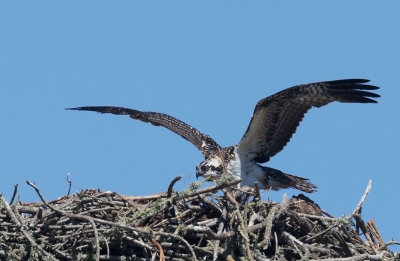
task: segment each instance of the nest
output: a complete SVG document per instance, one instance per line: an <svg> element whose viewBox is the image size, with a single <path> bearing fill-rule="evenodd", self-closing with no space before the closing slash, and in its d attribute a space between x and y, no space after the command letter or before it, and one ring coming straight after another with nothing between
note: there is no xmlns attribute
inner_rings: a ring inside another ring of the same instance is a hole
<svg viewBox="0 0 400 261"><path fill-rule="evenodd" d="M315 203L302 194L289 199L284 197L281 203L261 200L257 187L249 191L243 191L233 188L238 181L223 180L218 185L200 189L200 183L194 183L187 189L178 193L172 190L178 176L171 184L166 193L140 197L122 196L114 192L103 192L99 190L83 190L78 193L51 201L45 201L37 186L29 182L41 198L41 202L29 203L13 202L15 194L9 204L1 195L0 200L0 260L7 260L231 260L384 260L400 260L398 255L391 252L386 246L400 243L393 241L384 243L373 220L365 223L361 217L361 207L370 188L370 183L360 202L350 216L335 218L324 211Z"/></svg>

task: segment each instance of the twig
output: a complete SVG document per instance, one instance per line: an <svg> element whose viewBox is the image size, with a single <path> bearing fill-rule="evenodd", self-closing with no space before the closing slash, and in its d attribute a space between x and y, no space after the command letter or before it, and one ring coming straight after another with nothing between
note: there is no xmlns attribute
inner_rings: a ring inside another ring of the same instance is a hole
<svg viewBox="0 0 400 261"><path fill-rule="evenodd" d="M353 254L350 249L343 237L338 231L333 230L333 235L339 242L339 244L344 252L345 252L346 256L350 256L353 255Z"/></svg>
<svg viewBox="0 0 400 261"><path fill-rule="evenodd" d="M141 248L146 250L153 251L153 248L149 245L145 243L141 240L140 241L129 236L127 236L123 237L130 241L135 245L139 246Z"/></svg>
<svg viewBox="0 0 400 261"><path fill-rule="evenodd" d="M258 182L255 182L254 184L254 188L255 194L253 200L256 202L260 200L261 200L260 191L259 185Z"/></svg>
<svg viewBox="0 0 400 261"><path fill-rule="evenodd" d="M232 195L231 191L228 189L222 189L225 195L229 200L231 203L235 205L236 209L239 209L240 207L240 205Z"/></svg>
<svg viewBox="0 0 400 261"><path fill-rule="evenodd" d="M366 253L367 254L362 254L354 256L342 258L335 258L319 259L315 259L309 261L352 261L371 260L382 260L383 254L381 253L373 255Z"/></svg>
<svg viewBox="0 0 400 261"><path fill-rule="evenodd" d="M167 198L170 198L172 196L173 188L174 184L181 179L182 179L182 178L181 174L180 176L175 177L171 182L168 188L167 194Z"/></svg>
<svg viewBox="0 0 400 261"><path fill-rule="evenodd" d="M17 182L14 186L14 189L12 197L10 201L10 205L12 205L14 200L17 193L18 188L18 184Z"/></svg>
<svg viewBox="0 0 400 261"><path fill-rule="evenodd" d="M377 249L373 240L370 233L369 227L365 226L365 224L361 217L362 216L358 213L353 216L356 222L356 226L358 226L361 230L365 236L365 237L367 240L369 246L376 254Z"/></svg>
<svg viewBox="0 0 400 261"><path fill-rule="evenodd" d="M185 239L180 236L169 233L161 232L157 231L159 232L154 232L154 233L159 235L173 238L180 241L184 243L190 252L193 260L197 261L197 260L196 256L192 247Z"/></svg>
<svg viewBox="0 0 400 261"><path fill-rule="evenodd" d="M371 221L366 222L365 226L368 228L370 235L374 242L376 242L378 246L379 247L385 244L385 243L382 238L379 232L376 224L374 220L369 220Z"/></svg>
<svg viewBox="0 0 400 261"><path fill-rule="evenodd" d="M149 195L143 196L124 196L122 197L126 200L137 201L148 201L157 199L161 198L165 198L167 197L167 193L160 193L158 194Z"/></svg>
<svg viewBox="0 0 400 261"><path fill-rule="evenodd" d="M207 205L214 209L219 213L221 213L221 216L223 212L219 206L211 200L205 196L203 195L199 195L200 198L202 202L203 202Z"/></svg>
<svg viewBox="0 0 400 261"><path fill-rule="evenodd" d="M203 189L199 189L193 192L186 195L180 195L180 198L188 198L202 194L213 192L220 190L227 187L233 186L241 182L241 180L240 179L236 179L225 183L224 183L217 185L208 187ZM144 201L153 200L161 198L165 198L169 195L166 193L159 193L161 194L157 194L145 196L128 196L124 197L125 199L135 201Z"/></svg>
<svg viewBox="0 0 400 261"><path fill-rule="evenodd" d="M50 208L52 209L52 208L48 203L43 197L40 192L37 186L31 182L27 180L26 182L29 186L33 187L40 198L42 202Z"/></svg>
<svg viewBox="0 0 400 261"><path fill-rule="evenodd" d="M272 226L274 219L275 215L280 208L280 205L274 205L276 206L272 207L267 216L264 223L265 223L264 239L259 243L259 246L262 246L264 250L268 248L270 241L271 236Z"/></svg>
<svg viewBox="0 0 400 261"><path fill-rule="evenodd" d="M310 237L305 239L306 242L309 242L316 238L317 238L324 235L336 226L337 225L332 225L330 226L324 230Z"/></svg>
<svg viewBox="0 0 400 261"><path fill-rule="evenodd" d="M293 246L298 254L300 255L302 261L304 259L304 255L303 254L299 249L295 243L296 243L304 249L303 243L295 237L289 233L285 231L285 232L282 233L291 241Z"/></svg>
<svg viewBox="0 0 400 261"><path fill-rule="evenodd" d="M160 243L159 243L153 238L151 238L151 242L158 248L159 252L159 261L165 261L165 258L163 249Z"/></svg>
<svg viewBox="0 0 400 261"><path fill-rule="evenodd" d="M380 251L386 249L388 246L393 245L400 245L400 241L390 240L392 241L385 242L384 245L382 245L379 249Z"/></svg>
<svg viewBox="0 0 400 261"><path fill-rule="evenodd" d="M220 190L224 188L233 186L238 184L242 181L240 179L236 179L231 181L217 185L209 187L202 189L200 189L187 196L188 197L196 196L202 194L210 192L212 192Z"/></svg>
<svg viewBox="0 0 400 261"><path fill-rule="evenodd" d="M338 219L331 217L329 217L313 215L304 213L297 213L297 215L308 218L309 219L315 220L319 220L323 222L327 222L326 221L330 222L334 222Z"/></svg>
<svg viewBox="0 0 400 261"><path fill-rule="evenodd" d="M68 185L68 189L67 196L71 195L70 194L72 183L72 182L69 178L71 174L68 172L66 176L66 178Z"/></svg>
<svg viewBox="0 0 400 261"><path fill-rule="evenodd" d="M105 241L107 253L107 258L109 258L110 254L109 243L106 237L103 236L104 241Z"/></svg>
<svg viewBox="0 0 400 261"><path fill-rule="evenodd" d="M279 247L277 234L278 233L274 232L275 246L275 255L276 257L279 253Z"/></svg>
<svg viewBox="0 0 400 261"><path fill-rule="evenodd" d="M253 256L251 252L249 244L250 240L247 232L248 230L243 218L238 210L235 210L235 212L236 216L239 221L239 227L241 228L239 231L242 236L244 240L246 252L247 258L249 261L253 260Z"/></svg>
<svg viewBox="0 0 400 261"><path fill-rule="evenodd" d="M362 197L357 205L348 218L350 220L352 218L358 213L362 206L372 186L372 180L369 180L367 187Z"/></svg>
<svg viewBox="0 0 400 261"><path fill-rule="evenodd" d="M96 261L99 261L100 259L100 249L99 238L97 228L95 223L93 219L89 218L88 219L88 220L93 228L94 233L95 237L96 251Z"/></svg>
<svg viewBox="0 0 400 261"><path fill-rule="evenodd" d="M224 228L227 216L227 209L226 202L224 202L224 206L222 210L221 218L222 218L219 224L218 225L218 230L216 236L222 235L221 234ZM211 260L217 260L218 256L220 240L221 239L217 239L214 244L213 255L213 259ZM208 230L212 232L210 229Z"/></svg>

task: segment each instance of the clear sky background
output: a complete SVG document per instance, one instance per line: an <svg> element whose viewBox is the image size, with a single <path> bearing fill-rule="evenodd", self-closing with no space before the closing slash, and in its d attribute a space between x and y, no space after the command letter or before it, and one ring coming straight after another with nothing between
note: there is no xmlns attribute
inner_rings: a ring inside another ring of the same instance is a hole
<svg viewBox="0 0 400 261"><path fill-rule="evenodd" d="M15 184L19 182L19 196L22 201L39 201L35 192L25 184L25 179L35 182L48 200L67 194L66 174L71 172L72 192L88 188L98 188L131 195L143 195L166 191L170 181L179 174L185 177L174 187L180 191L196 180L195 167L203 158L193 145L167 130L121 116L105 115L89 112L67 111L63 108L90 105L114 105L167 113L187 122L212 137L222 146L237 144L246 129L257 100L291 86L309 82L349 78L366 78L381 88L379 104L332 104L308 113L289 144L266 165L307 178L319 186L319 191L308 196L334 216L349 215L362 195L370 178L373 182L372 190L364 205L363 216L365 220L374 219L385 240L400 239L399 201L400 169L400 123L399 110L400 84L400 1L352 1L75 1L1 1L0 6L0 112L1 122L0 149L0 191L9 201ZM263 192L264 197L280 201L284 192L290 196L300 191L282 190L277 192Z"/></svg>

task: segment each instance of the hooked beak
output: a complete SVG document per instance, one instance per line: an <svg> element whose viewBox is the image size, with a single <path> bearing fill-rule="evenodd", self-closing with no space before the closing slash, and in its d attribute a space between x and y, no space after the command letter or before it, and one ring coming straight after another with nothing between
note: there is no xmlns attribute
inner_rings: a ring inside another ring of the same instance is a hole
<svg viewBox="0 0 400 261"><path fill-rule="evenodd" d="M196 179L197 179L202 176L202 175L199 170L199 167L196 166Z"/></svg>

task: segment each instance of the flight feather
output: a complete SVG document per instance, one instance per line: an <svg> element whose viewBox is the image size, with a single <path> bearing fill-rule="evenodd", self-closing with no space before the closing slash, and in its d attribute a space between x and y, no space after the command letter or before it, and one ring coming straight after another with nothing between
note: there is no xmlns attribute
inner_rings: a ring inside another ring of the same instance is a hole
<svg viewBox="0 0 400 261"><path fill-rule="evenodd" d="M195 128L184 122L178 119L167 114L155 112L145 112L133 109L126 108L122 107L108 106L84 106L86 107L67 108L70 110L74 110L93 111L101 113L110 113L120 115L129 115L132 119L136 119L145 122L150 123L156 126L161 126L166 128L179 135L190 142L195 146L201 151L205 158L208 158L210 155L215 154L219 147L219 145L209 136L202 133Z"/></svg>
<svg viewBox="0 0 400 261"><path fill-rule="evenodd" d="M238 145L238 150L247 151L250 160L254 160L259 163L267 162L270 158L283 149L283 148L289 141L307 111L313 107L320 107L334 101L349 103L377 103L372 98L376 98L380 95L367 91L378 89L378 87L366 84L370 80L360 79L348 79L346 80L341 80L321 82L299 85L286 89L261 100L256 104L252 118L246 131Z"/></svg>

